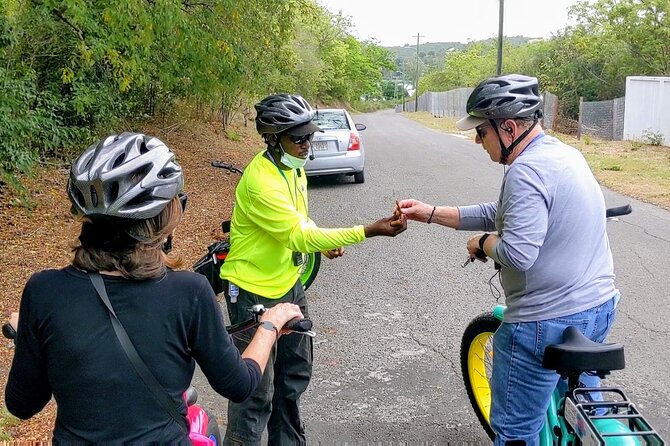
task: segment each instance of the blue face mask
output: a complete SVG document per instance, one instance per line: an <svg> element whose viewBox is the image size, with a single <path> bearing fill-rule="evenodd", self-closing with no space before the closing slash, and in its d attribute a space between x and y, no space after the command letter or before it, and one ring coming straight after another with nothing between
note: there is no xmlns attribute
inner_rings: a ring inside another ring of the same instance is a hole
<svg viewBox="0 0 670 446"><path fill-rule="evenodd" d="M302 158L293 156L289 154L285 151L283 147L280 142L280 147L282 151L282 156L281 154L280 162L286 166L292 169L298 169L304 167L307 161L307 158Z"/></svg>

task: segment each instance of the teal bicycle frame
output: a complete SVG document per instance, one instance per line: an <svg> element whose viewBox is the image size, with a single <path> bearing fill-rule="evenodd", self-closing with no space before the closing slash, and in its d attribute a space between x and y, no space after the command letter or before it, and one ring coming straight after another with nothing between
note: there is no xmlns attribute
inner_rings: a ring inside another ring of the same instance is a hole
<svg viewBox="0 0 670 446"><path fill-rule="evenodd" d="M568 446L575 445L576 438L572 428L567 422L563 414L567 395L562 395L557 387L553 393L546 414L544 426L540 432L540 446ZM599 434L618 434L614 436L607 436L605 444L609 446L665 445L664 441L644 422L650 430L644 431L633 431L615 419L599 419L594 423ZM493 316L502 323L505 309L505 305L497 305L493 310ZM582 440L581 444L585 445L590 444L596 445L600 443L586 443Z"/></svg>

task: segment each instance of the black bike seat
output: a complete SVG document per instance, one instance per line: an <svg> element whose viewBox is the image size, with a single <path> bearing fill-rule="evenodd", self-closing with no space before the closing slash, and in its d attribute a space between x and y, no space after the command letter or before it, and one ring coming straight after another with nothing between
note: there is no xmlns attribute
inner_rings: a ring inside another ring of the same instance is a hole
<svg viewBox="0 0 670 446"><path fill-rule="evenodd" d="M624 369L625 365L624 350L623 345L616 343L601 343L593 342L585 336L574 326L570 326L563 332L563 343L547 346L544 353L543 367L548 369L555 370L562 375L592 371L597 372L606 372Z"/></svg>

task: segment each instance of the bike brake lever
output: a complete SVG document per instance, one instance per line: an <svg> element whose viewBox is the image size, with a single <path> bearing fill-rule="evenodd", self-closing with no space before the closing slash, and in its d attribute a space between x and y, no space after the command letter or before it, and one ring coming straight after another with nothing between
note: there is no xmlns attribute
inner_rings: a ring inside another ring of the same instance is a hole
<svg viewBox="0 0 670 446"><path fill-rule="evenodd" d="M312 337L316 336L315 332L311 330L313 325L312 321L310 319L302 318L297 318L288 322L284 327L284 328L295 331L295 333L302 334Z"/></svg>

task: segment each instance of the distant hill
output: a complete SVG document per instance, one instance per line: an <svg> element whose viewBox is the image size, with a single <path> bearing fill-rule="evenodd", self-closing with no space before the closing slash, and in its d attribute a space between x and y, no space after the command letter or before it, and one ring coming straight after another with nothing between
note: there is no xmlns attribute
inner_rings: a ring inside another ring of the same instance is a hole
<svg viewBox="0 0 670 446"><path fill-rule="evenodd" d="M464 43L460 42L419 42L419 58L421 62L422 69L426 68L430 71L440 69L444 66L445 55L450 51L461 50L465 49L467 46L477 42ZM398 46L384 47L394 55L394 59L399 68L408 67L414 67L416 62L416 56L417 50L416 45L406 44L403 46ZM521 45L533 40L534 38L519 36L505 37L505 41L514 45ZM497 39L492 38L483 41L486 42L497 42Z"/></svg>

